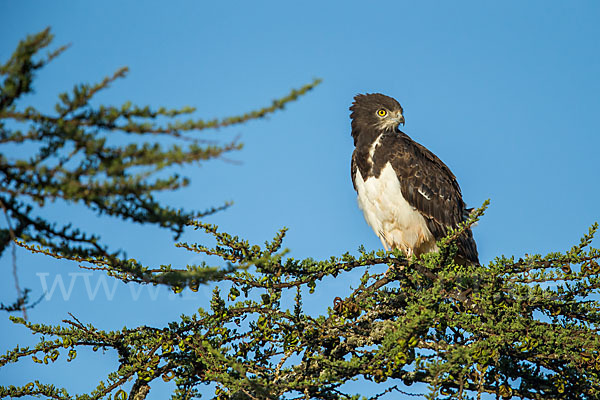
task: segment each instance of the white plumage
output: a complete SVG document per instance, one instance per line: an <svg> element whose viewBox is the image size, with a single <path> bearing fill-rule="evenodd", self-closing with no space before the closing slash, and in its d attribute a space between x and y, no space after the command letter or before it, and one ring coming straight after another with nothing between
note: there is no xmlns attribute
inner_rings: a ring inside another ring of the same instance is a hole
<svg viewBox="0 0 600 400"><path fill-rule="evenodd" d="M435 239L427 226L425 219L417 209L409 204L402 195L400 183L391 163L387 163L378 178L370 177L364 180L359 170L355 176L355 184L358 194L358 202L367 222L379 237L385 249L400 248L410 257L413 251L418 249L418 253L422 253L437 250Z"/></svg>

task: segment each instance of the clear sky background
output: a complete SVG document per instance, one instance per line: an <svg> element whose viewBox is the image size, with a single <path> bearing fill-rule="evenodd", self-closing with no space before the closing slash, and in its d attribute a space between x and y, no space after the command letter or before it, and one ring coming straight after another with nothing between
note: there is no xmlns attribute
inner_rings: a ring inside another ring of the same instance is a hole
<svg viewBox="0 0 600 400"><path fill-rule="evenodd" d="M600 81L600 3L595 1L445 1L313 1L291 2L239 1L226 2L18 1L0 0L0 61L6 60L23 37L50 26L56 37L52 48L71 42L71 48L37 75L36 94L26 100L44 110L51 110L57 94L83 82L97 82L123 65L130 66L131 74L97 97L96 104L121 104L128 100L141 105L198 107L197 117L224 117L260 108L317 77L324 79L321 86L267 119L200 135L226 141L240 135L245 149L228 157L236 162L216 161L177 170L193 180L190 188L162 197L173 205L202 210L232 199L236 205L208 220L257 244L269 240L282 225L290 228L285 244L292 256L321 258L353 252L363 243L370 250L382 246L361 215L350 179L350 157L353 149L348 108L357 93L381 92L397 98L405 109L405 132L437 154L457 175L466 203L476 207L489 197L492 206L474 230L482 263L502 254L520 256L568 249L600 218L598 172ZM103 330L143 324L161 326L208 303L211 288L174 297L166 289L138 288L115 282L99 274L85 277L75 264L58 262L18 250L21 284L39 296L61 278L71 295L64 295L59 287L28 314L32 321L58 324L70 312ZM165 263L181 266L199 259L172 246L172 237L167 232L97 218L77 208L56 206L48 212L58 220L98 231L107 242L150 265ZM91 391L116 365L116 354L83 353L69 365L61 358L54 369L27 362L1 369L0 384L24 384L35 379L64 386L73 394ZM0 314L2 352L17 345L35 344L38 339ZM306 301L318 313L355 280L352 274L324 282L328 287ZM0 259L0 301L14 300L14 286L10 273L10 257ZM208 237L189 231L183 239L205 243ZM164 398L170 387L151 391L150 399Z"/></svg>

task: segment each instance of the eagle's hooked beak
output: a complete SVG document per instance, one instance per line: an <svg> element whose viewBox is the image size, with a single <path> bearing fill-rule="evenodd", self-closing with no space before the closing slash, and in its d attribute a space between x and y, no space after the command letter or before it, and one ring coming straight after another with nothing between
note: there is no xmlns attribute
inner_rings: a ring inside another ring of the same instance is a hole
<svg viewBox="0 0 600 400"><path fill-rule="evenodd" d="M395 120L397 121L398 125L402 124L404 127L405 121L405 119L403 115L399 112L397 112Z"/></svg>

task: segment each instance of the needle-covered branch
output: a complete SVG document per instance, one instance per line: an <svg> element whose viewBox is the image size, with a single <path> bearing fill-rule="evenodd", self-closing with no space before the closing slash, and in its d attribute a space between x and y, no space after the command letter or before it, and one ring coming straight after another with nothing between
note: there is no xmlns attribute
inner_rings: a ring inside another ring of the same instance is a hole
<svg viewBox="0 0 600 400"><path fill-rule="evenodd" d="M93 85L76 85L72 92L61 95L52 116L30 107L17 108L20 98L31 91L34 72L60 53L64 47L39 60L35 55L50 44L51 36L46 30L23 41L9 61L0 67L3 78L0 94L0 145L21 143L33 147L29 157L21 159L0 155L0 201L9 220L9 230L0 230L0 252L12 241L31 251L74 262L132 284L165 285L178 292L211 282L214 290L209 306L160 327L140 326L108 331L72 314L59 325L36 324L13 316L12 321L42 338L35 346L18 346L0 356L0 368L29 360L50 367L59 359L78 364L81 351L112 352L119 358L112 371L88 393L77 394L33 378L24 386L0 386L0 398L42 397L56 399L144 399L159 382L174 382L173 399L190 399L211 394L213 399L384 399L400 394L431 399L504 398L539 399L600 399L600 250L591 247L597 224L571 249L546 255L528 255L518 260L502 256L485 266L456 262L456 240L480 218L489 202L471 213L470 218L438 243L439 251L408 260L400 251L356 252L323 260L290 258L283 244L286 228L261 246L194 219L222 209L213 207L203 212L178 210L159 203L153 195L187 185L187 180L175 174L165 176L165 168L214 159L240 148L236 140L223 144L204 141L198 136L203 130L241 123L273 113L319 83L315 81L257 111L222 119L193 119L194 108L173 109L142 107L126 103L120 106L92 106L92 98L127 73L125 68ZM176 246L208 261L193 265L148 266L107 249L98 236L33 214L47 206L48 200L84 205L97 213L168 228L177 236L187 226L202 234L200 242L179 242ZM346 383L369 381L379 385L370 397ZM330 283L341 276L349 283L345 291L332 294ZM427 384L427 394L410 390L412 383ZM123 146L112 141L118 135L134 141Z"/></svg>
<svg viewBox="0 0 600 400"><path fill-rule="evenodd" d="M569 251L515 261L502 257L485 266L455 264L457 231L437 243L441 251L407 261L400 252L360 252L322 260L288 258L282 247L285 229L261 246L220 231L213 225L195 222L191 224L217 242L214 247L193 243L179 243L180 248L218 258L233 268L214 289L209 309L202 309L162 328L139 327L107 332L73 318L65 321L66 326L35 325L16 318L12 320L45 337L35 348L17 348L0 357L0 366L34 356L38 360L74 355L79 347L111 349L120 356L119 367L89 395L119 395L118 382L132 378L136 382L129 392L145 394L152 381L175 381L174 399L197 397L202 384L215 383L213 399L255 398L260 399L305 398L326 399L390 398L416 382L428 384L428 393L419 393L425 398L471 398L487 393L497 397L535 399L550 398L583 399L600 397L600 309L598 283L600 271L589 266L600 259L600 253L590 245L597 228L595 224L580 243ZM332 298L327 287L330 280L340 276L350 279L349 271L363 271L348 294ZM0 389L0 395L16 397L43 392L48 398L55 392L33 381L28 388L7 387ZM351 391L345 383L359 379L379 383L383 388L370 398ZM318 310L306 311L304 301L314 295L332 302ZM148 269L146 277L153 283L164 274L184 273L185 269L165 271ZM181 290L190 283L190 276L174 275L168 284ZM524 281L524 274L536 273L536 282ZM475 222L475 217L462 230Z"/></svg>
<svg viewBox="0 0 600 400"><path fill-rule="evenodd" d="M318 79L275 100L269 105L255 110L223 118L203 119L195 118L196 109L192 107L175 108L139 106L127 101L118 106L94 104L95 96L127 75L128 69L124 67L94 84L77 84L70 92L60 93L53 113L42 112L34 107L22 105L25 96L33 92L36 72L66 49L61 47L42 58L38 54L51 44L53 36L47 29L21 41L13 54L0 68L0 198L5 214L14 227L0 228L0 255L15 238L24 242L29 246L40 245L48 250L73 259L98 258L125 272L129 261L121 259L124 249L110 249L97 234L44 217L46 209L54 202L81 206L95 213L141 224L151 224L169 230L178 238L190 220L200 218L221 210L228 206L210 207L203 211L186 210L165 205L155 197L161 192L177 190L189 184L189 179L174 172L174 167L199 163L219 158L242 147L238 140L207 140L203 131L240 124L272 114L320 84ZM26 150L14 152L15 144Z"/></svg>

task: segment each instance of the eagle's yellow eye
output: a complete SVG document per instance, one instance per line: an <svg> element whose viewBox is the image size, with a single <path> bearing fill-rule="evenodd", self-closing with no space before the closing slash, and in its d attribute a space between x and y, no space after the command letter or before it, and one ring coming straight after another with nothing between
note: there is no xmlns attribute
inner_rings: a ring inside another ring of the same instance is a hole
<svg viewBox="0 0 600 400"><path fill-rule="evenodd" d="M384 109L379 109L377 112L377 114L378 116L383 117L387 115L387 111Z"/></svg>

